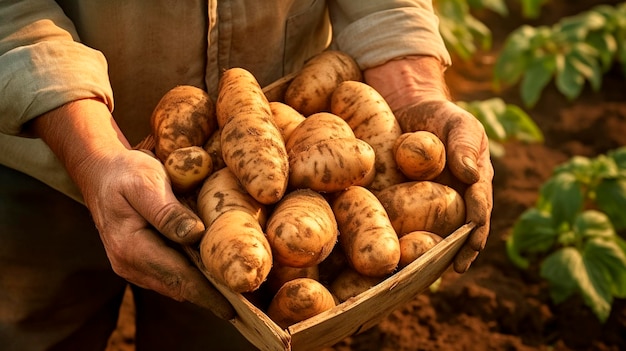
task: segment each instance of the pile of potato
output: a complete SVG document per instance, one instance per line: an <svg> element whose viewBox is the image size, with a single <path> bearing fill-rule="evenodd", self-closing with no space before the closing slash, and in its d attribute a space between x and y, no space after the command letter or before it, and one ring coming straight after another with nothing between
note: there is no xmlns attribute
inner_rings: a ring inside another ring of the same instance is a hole
<svg viewBox="0 0 626 351"><path fill-rule="evenodd" d="M233 68L225 71L220 81L218 97L214 102L201 88L179 86L166 93L156 107L151 120L154 156L162 161L177 195L201 217L207 229L198 247L203 266L212 278L255 301L282 328L329 309L375 285L416 259L464 223L466 207L460 194L438 180L444 171L446 155L443 143L434 135L425 131L402 131L394 115L382 97L362 80L361 72L352 58L338 51L326 51L311 59L288 85L281 101L269 101L253 75L245 69Z"/></svg>

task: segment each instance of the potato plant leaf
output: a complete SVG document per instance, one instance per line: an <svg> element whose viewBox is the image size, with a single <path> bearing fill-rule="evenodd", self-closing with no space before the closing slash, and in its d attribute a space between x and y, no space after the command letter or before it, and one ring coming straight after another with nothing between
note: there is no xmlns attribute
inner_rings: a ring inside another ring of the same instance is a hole
<svg viewBox="0 0 626 351"><path fill-rule="evenodd" d="M604 179L599 183L595 189L595 201L600 210L606 213L617 230L626 229L626 177L622 177L610 179Z"/></svg>
<svg viewBox="0 0 626 351"><path fill-rule="evenodd" d="M561 56L557 56L556 75L556 87L564 96L570 100L573 100L579 96L584 86L585 78L583 74L578 70L577 65L578 61L570 56Z"/></svg>
<svg viewBox="0 0 626 351"><path fill-rule="evenodd" d="M600 269L604 271L609 280L611 293L614 297L621 298L626 298L626 252L624 240L616 236L612 238L596 238L588 241L585 246L584 257L586 261L591 262Z"/></svg>
<svg viewBox="0 0 626 351"><path fill-rule="evenodd" d="M531 107L535 105L539 99L544 88L552 79L556 70L556 56L551 54L547 55L536 57L531 60L522 78L521 87L520 85L522 99L527 106Z"/></svg>
<svg viewBox="0 0 626 351"><path fill-rule="evenodd" d="M540 195L538 200L537 207L541 210L550 212L554 223L557 227L564 223L572 223L577 213L581 211L583 205L584 195L581 186L573 174L568 173L559 173L544 183L540 189Z"/></svg>

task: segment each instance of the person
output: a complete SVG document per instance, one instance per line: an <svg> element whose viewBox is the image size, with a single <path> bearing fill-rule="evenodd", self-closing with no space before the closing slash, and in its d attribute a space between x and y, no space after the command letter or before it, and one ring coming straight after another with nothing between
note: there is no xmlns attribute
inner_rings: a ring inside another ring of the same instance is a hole
<svg viewBox="0 0 626 351"><path fill-rule="evenodd" d="M485 132L476 119L450 101L443 75L452 61L438 32L438 21L429 0L355 1L286 0L282 1L98 1L0 0L0 267L0 342L4 350L103 350L115 325L120 302L128 282L133 288L136 310L136 346L138 350L247 349L251 347L227 321L236 312L173 244L197 242L205 229L198 217L176 200L159 161L131 147L148 134L151 111L165 91L181 83L201 87L215 98L220 72L235 65L250 70L263 86L299 68L310 56L332 47L352 55L364 71L364 79L384 96L405 128L430 130L440 136L448 148L448 164L454 175L466 185L467 220L477 225L453 262L457 272L465 272L487 242L492 202L492 171Z"/></svg>

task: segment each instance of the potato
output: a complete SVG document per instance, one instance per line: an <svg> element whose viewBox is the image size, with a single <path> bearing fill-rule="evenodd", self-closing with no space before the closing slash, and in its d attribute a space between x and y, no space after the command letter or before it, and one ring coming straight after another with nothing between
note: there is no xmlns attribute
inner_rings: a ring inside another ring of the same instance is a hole
<svg viewBox="0 0 626 351"><path fill-rule="evenodd" d="M275 207L267 222L266 234L273 251L273 256L276 261L283 265L294 267L304 267L317 265L329 255L335 245L338 235L337 224L332 210L326 199L318 193L310 189L300 189L288 193Z"/></svg>
<svg viewBox="0 0 626 351"><path fill-rule="evenodd" d="M286 148L288 152L296 146L310 146L320 141L342 138L355 138L354 133L348 124L340 117L330 113L324 112L320 112L309 116L294 129L286 141Z"/></svg>
<svg viewBox="0 0 626 351"><path fill-rule="evenodd" d="M172 185L174 191L180 194L189 192L199 186L203 181L212 171L212 161L208 153L202 147L196 146L190 146L173 150L164 162L165 169L171 181Z"/></svg>
<svg viewBox="0 0 626 351"><path fill-rule="evenodd" d="M352 268L349 267L342 270L330 285L329 289L333 295L337 298L339 302L344 302L350 298L355 297L381 282L385 278L379 277L369 277L359 273Z"/></svg>
<svg viewBox="0 0 626 351"><path fill-rule="evenodd" d="M375 160L375 153L371 146L362 140L354 138L340 138L336 139L323 140L311 145L297 145L289 151L289 186L293 188L308 188L321 192L334 192L343 190L352 185L366 185L371 176Z"/></svg>
<svg viewBox="0 0 626 351"><path fill-rule="evenodd" d="M330 96L340 82L350 80L362 81L362 72L352 57L340 51L332 50L328 50L318 54L307 61L300 71L294 78L287 88L284 95L284 101L305 116L324 111L329 111L330 107Z"/></svg>
<svg viewBox="0 0 626 351"><path fill-rule="evenodd" d="M393 147L396 140L402 133L400 126L389 106L382 96L373 88L365 83L357 81L345 81L338 85L331 97L331 112L345 120L353 130L356 137L365 141L372 146L376 154L375 169L375 175L369 188L374 191L382 189L407 180L397 166L393 151Z"/></svg>
<svg viewBox="0 0 626 351"><path fill-rule="evenodd" d="M426 131L417 131L413 132L405 133L395 141L393 148L393 153L399 170L408 178L412 180L433 180L439 176L445 168L446 162L446 151L443 142L433 133Z"/></svg>
<svg viewBox="0 0 626 351"><path fill-rule="evenodd" d="M247 192L231 171L227 167L216 171L205 179L198 193L197 200L197 212L203 222L207 227L211 226L215 219L225 212L233 210L247 212L254 217L263 228L266 223L268 214L266 206L258 202L251 196Z"/></svg>
<svg viewBox="0 0 626 351"><path fill-rule="evenodd" d="M414 231L401 236L399 240L401 253L399 267L402 268L406 266L421 256L437 244L443 240L443 238L436 234L425 231Z"/></svg>
<svg viewBox="0 0 626 351"><path fill-rule="evenodd" d="M217 128L209 137L203 146L204 150L208 153L211 159L214 171L218 170L222 168L226 167L222 156L221 143L220 139L221 137L221 130Z"/></svg>
<svg viewBox="0 0 626 351"><path fill-rule="evenodd" d="M298 278L308 278L316 280L319 280L319 269L317 265L305 267L291 267L282 265L275 261L266 281L264 284L269 291L273 296L286 282Z"/></svg>
<svg viewBox="0 0 626 351"><path fill-rule="evenodd" d="M256 80L249 71L239 68L233 68L224 72L220 82L217 103L217 116L221 133L220 142L224 161L246 189L256 200L264 204L274 204L282 198L288 185L289 165L283 138L273 119L269 104Z"/></svg>
<svg viewBox="0 0 626 351"><path fill-rule="evenodd" d="M190 85L181 85L173 88L164 94L154 109L150 119L151 131L154 136L155 142L154 152L163 163L172 151L179 148L191 146L202 146L217 126L214 102L204 90Z"/></svg>
<svg viewBox="0 0 626 351"><path fill-rule="evenodd" d="M399 236L418 230L428 231L443 237L446 237L465 223L465 204L461 195L453 189L445 185L430 181L410 181L385 188L376 194L388 214L392 224Z"/></svg>
<svg viewBox="0 0 626 351"><path fill-rule="evenodd" d="M203 265L213 278L238 293L256 291L266 279L272 267L272 256L269 244L256 218L246 211L230 210L217 217L209 227L200 242L200 254Z"/></svg>
<svg viewBox="0 0 626 351"><path fill-rule="evenodd" d="M281 327L286 328L295 323L305 320L321 313L334 307L335 303L334 298L327 288L317 281L309 278L298 278L289 281L282 286L270 302L267 312L268 317Z"/></svg>
<svg viewBox="0 0 626 351"><path fill-rule="evenodd" d="M337 193L331 204L338 224L340 234L339 243L345 254L350 265L361 274L373 277L380 277L392 273L396 268L399 262L400 256L399 239L383 206L372 192L362 186L352 186L341 192Z"/></svg>
<svg viewBox="0 0 626 351"><path fill-rule="evenodd" d="M301 122L305 120L304 116L290 106L284 103L277 101L270 101L269 103L273 118L285 141L288 139L292 132Z"/></svg>

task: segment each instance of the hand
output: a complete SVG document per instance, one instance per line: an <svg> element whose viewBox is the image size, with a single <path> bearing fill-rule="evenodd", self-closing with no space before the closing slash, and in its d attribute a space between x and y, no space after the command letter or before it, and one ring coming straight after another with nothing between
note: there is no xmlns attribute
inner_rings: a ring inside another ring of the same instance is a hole
<svg viewBox="0 0 626 351"><path fill-rule="evenodd" d="M436 134L446 146L448 168L453 177L454 187L464 195L466 206L466 221L477 225L466 242L454 259L454 270L460 273L465 272L484 247L489 234L491 213L493 202L492 186L493 170L489 153L488 140L482 125L475 117L450 101L443 78L444 67L434 58L422 56L416 56L389 62L365 71L365 81L378 90L390 105L404 131L426 130Z"/></svg>
<svg viewBox="0 0 626 351"><path fill-rule="evenodd" d="M201 220L191 211L182 205L173 194L168 178L161 163L156 159L141 151L132 150L117 128L105 105L95 100L79 100L52 111L34 120L33 126L35 133L43 138L62 161L81 191L86 205L91 212L112 267L116 273L130 282L144 288L150 289L179 301L188 301L207 308L223 319L234 318L234 311L228 302L172 243L189 244L199 241L205 229Z"/></svg>

